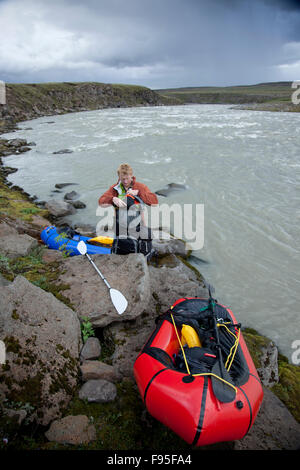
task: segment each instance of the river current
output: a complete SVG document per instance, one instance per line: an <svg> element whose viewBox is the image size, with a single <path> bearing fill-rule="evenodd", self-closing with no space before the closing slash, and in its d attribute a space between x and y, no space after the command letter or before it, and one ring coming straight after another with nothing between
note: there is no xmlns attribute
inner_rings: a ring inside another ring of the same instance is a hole
<svg viewBox="0 0 300 470"><path fill-rule="evenodd" d="M215 288L215 297L223 304L230 306L242 325L254 328L274 341L291 362L300 348L299 306L300 300L300 237L299 233L300 211L300 115L295 113L277 113L239 110L220 105L192 105L187 106L110 109L39 118L19 125L21 130L2 136L6 138L24 138L37 144L28 153L3 158L6 165L18 168L17 172L8 176L10 180L40 200L63 199L63 194L53 192L57 183L78 183L65 189L77 191L87 207L70 218L70 222L96 224L98 220L96 213L98 197L116 180L116 169L120 163L127 162L133 167L137 180L146 183L154 192L171 182L186 185L186 190L171 192L167 197L159 196L159 203L204 205L204 245L193 252L192 262ZM53 154L68 147L73 153Z"/></svg>

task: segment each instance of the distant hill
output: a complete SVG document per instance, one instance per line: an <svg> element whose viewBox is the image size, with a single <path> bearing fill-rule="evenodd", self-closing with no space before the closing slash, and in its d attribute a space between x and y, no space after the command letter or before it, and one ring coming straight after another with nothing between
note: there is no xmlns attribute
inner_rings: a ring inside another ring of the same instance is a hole
<svg viewBox="0 0 300 470"><path fill-rule="evenodd" d="M18 122L33 119L42 116L48 116L67 113L108 108L115 108L145 106L155 106L173 104L178 102L172 98L164 97L148 88L140 86L120 84L109 84L94 82L63 82L58 83L18 84L6 83L6 105L0 105L0 132L6 132Z"/></svg>
<svg viewBox="0 0 300 470"><path fill-rule="evenodd" d="M154 90L159 94L165 97L171 98L175 98L183 104L226 104L245 105L253 109L260 109L288 111L299 111L299 105L295 106L291 101L291 96L294 91L291 87L292 82L272 82L268 83L261 83L253 85L243 85L223 87L215 87L211 86L201 87L191 87Z"/></svg>

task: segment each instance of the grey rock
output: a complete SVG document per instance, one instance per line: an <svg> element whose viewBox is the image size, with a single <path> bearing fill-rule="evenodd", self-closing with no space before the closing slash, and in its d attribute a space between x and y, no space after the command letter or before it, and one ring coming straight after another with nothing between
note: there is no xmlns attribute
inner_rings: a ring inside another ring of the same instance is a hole
<svg viewBox="0 0 300 470"><path fill-rule="evenodd" d="M188 187L184 184L173 183L169 183L163 188L154 192L158 195L160 195L166 197L172 193L175 192L188 189Z"/></svg>
<svg viewBox="0 0 300 470"><path fill-rule="evenodd" d="M7 175L12 174L18 171L18 169L16 168L6 166L2 168L2 174L6 176L9 176ZM4 154L3 156L5 156Z"/></svg>
<svg viewBox="0 0 300 470"><path fill-rule="evenodd" d="M6 286L10 284L10 281L9 281L0 274L0 287L2 286Z"/></svg>
<svg viewBox="0 0 300 470"><path fill-rule="evenodd" d="M196 271L190 269L186 264L181 261L173 254L172 254L162 259L162 264L157 267L150 265L149 268L149 272L151 283L152 301L154 300L155 305L150 307L156 311L158 305L161 312L166 311L178 298L185 297L192 297L196 295L200 297L208 297L208 291L204 284L202 276Z"/></svg>
<svg viewBox="0 0 300 470"><path fill-rule="evenodd" d="M64 201L52 200L54 201L48 201L45 205L46 209L48 210L50 214L56 217L62 217L76 213L75 212L75 208L70 204Z"/></svg>
<svg viewBox="0 0 300 470"><path fill-rule="evenodd" d="M61 150L53 152L53 154L62 154L73 153L73 151L69 149L61 149Z"/></svg>
<svg viewBox="0 0 300 470"><path fill-rule="evenodd" d="M11 147L22 147L28 145L26 140L25 139L15 138L17 139L13 139L9 140L8 145Z"/></svg>
<svg viewBox="0 0 300 470"><path fill-rule="evenodd" d="M110 382L116 382L122 380L122 375L114 369L114 367L105 363L99 361L93 360L89 360L82 362L84 363L80 366L81 376L83 381L102 379L106 380Z"/></svg>
<svg viewBox="0 0 300 470"><path fill-rule="evenodd" d="M5 409L4 407L3 411L4 415L10 418L16 422L18 426L21 426L22 424L25 420L27 416L27 414L26 410L22 409L15 410L13 409Z"/></svg>
<svg viewBox="0 0 300 470"><path fill-rule="evenodd" d="M64 200L69 201L73 201L73 200L78 198L79 196L79 195L76 191L72 191L67 193L66 193L64 197Z"/></svg>
<svg viewBox="0 0 300 470"><path fill-rule="evenodd" d="M24 153L31 150L31 148L27 146L21 146L23 147L18 147L16 151L16 153Z"/></svg>
<svg viewBox="0 0 300 470"><path fill-rule="evenodd" d="M84 415L79 415L75 416L69 415L61 419L53 421L49 429L45 434L46 438L50 441L52 441L63 444L70 444L74 445L87 444L92 441L96 440L96 430L94 425L90 423L88 417Z"/></svg>
<svg viewBox="0 0 300 470"><path fill-rule="evenodd" d="M94 337L89 337L85 343L82 349L80 354L80 358L82 361L86 360L95 359L99 358L99 357L101 353L101 346L99 341L98 338Z"/></svg>
<svg viewBox="0 0 300 470"><path fill-rule="evenodd" d="M16 229L9 225L4 222L0 223L0 250L3 255L13 258L24 256L27 256L34 248L38 246L38 241L27 234L19 234Z"/></svg>
<svg viewBox="0 0 300 470"><path fill-rule="evenodd" d="M92 237L96 237L96 229L94 225L88 224L75 224L74 228L77 231L82 235Z"/></svg>
<svg viewBox="0 0 300 470"><path fill-rule="evenodd" d="M61 414L71 399L78 380L78 371L79 351L81 347L81 339L80 324L75 313L51 294L34 285L22 276L18 276L9 285L0 287L0 338L4 338L7 344L6 363L8 367L1 370L0 391L0 403L6 398L11 401L21 401L17 398L23 396L22 400L34 408L29 419L43 425L47 425L54 419L61 417Z"/></svg>
<svg viewBox="0 0 300 470"><path fill-rule="evenodd" d="M60 189L61 189L68 186L72 185L76 185L79 183L57 183L56 185L55 183L55 188Z"/></svg>
<svg viewBox="0 0 300 470"><path fill-rule="evenodd" d="M63 259L63 254L61 251L44 248L42 255L42 261L45 263L51 263L55 262L60 261Z"/></svg>
<svg viewBox="0 0 300 470"><path fill-rule="evenodd" d="M167 232L162 230L153 230L153 239L152 243L153 247L159 255L176 254L182 256L186 258L188 256L189 250L188 245L182 240L176 238Z"/></svg>
<svg viewBox="0 0 300 470"><path fill-rule="evenodd" d="M77 209L82 209L86 208L86 204L81 201L73 201L71 202L74 208Z"/></svg>
<svg viewBox="0 0 300 470"><path fill-rule="evenodd" d="M90 403L105 403L109 402L114 401L117 395L117 391L116 386L112 383L106 380L100 379L96 380L90 380L85 383L82 387L79 392L79 399L86 400Z"/></svg>
<svg viewBox="0 0 300 470"><path fill-rule="evenodd" d="M148 304L150 296L150 285L149 272L145 258L142 254L131 254L122 256L118 255L92 255L91 257L103 275L108 281L111 287L119 290L126 298L128 302L128 306L125 312L121 316L117 313L112 303L108 289L86 257L71 257L62 261L61 266L61 273L56 282L66 284L70 286L69 290L64 291L64 296L69 299L80 318L88 317L94 327L103 327L113 322L121 322L134 319L140 315Z"/></svg>
<svg viewBox="0 0 300 470"><path fill-rule="evenodd" d="M271 340L266 347L261 348L261 354L260 361L262 366L256 370L258 372L263 385L267 387L272 387L276 382L277 384L279 380L278 361L278 349L274 343Z"/></svg>

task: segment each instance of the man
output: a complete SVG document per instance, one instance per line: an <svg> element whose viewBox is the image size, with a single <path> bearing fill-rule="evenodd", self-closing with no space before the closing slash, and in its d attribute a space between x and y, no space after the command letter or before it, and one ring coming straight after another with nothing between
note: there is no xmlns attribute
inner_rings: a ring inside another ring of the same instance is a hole
<svg viewBox="0 0 300 470"><path fill-rule="evenodd" d="M134 198L128 198L128 196L136 196L137 198L136 202L142 201L142 203L149 205L157 205L158 201L157 197L145 184L137 182L132 169L129 164L121 164L117 171L118 175L118 179L117 183L113 185L100 197L98 202L101 207L106 207L113 205L116 209L116 236L120 236L120 230L124 235L124 229L128 235L128 228L132 228L131 233L140 238L148 237L148 228L145 232L145 226L141 204L138 207L133 204ZM142 232L141 234L139 220L142 220ZM134 216L134 210L135 206L138 210ZM125 211L120 210L120 209L128 209ZM131 207L128 206L130 202Z"/></svg>
<svg viewBox="0 0 300 470"><path fill-rule="evenodd" d="M110 205L121 208L125 208L127 205L124 200L126 195L138 196L145 204L150 205L154 205L158 204L158 200L156 195L150 191L148 187L145 184L137 182L132 169L128 164L121 164L118 169L118 182L110 187L99 199L99 206L106 207Z"/></svg>

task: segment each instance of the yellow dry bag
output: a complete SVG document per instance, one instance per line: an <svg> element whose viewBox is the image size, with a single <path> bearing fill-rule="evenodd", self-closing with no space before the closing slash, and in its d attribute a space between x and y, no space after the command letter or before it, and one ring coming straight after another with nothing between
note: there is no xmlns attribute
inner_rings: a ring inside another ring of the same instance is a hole
<svg viewBox="0 0 300 470"><path fill-rule="evenodd" d="M201 343L198 335L194 328L188 325L183 324L182 326L181 333L181 342L183 346L187 344L189 348L194 347L201 347Z"/></svg>

